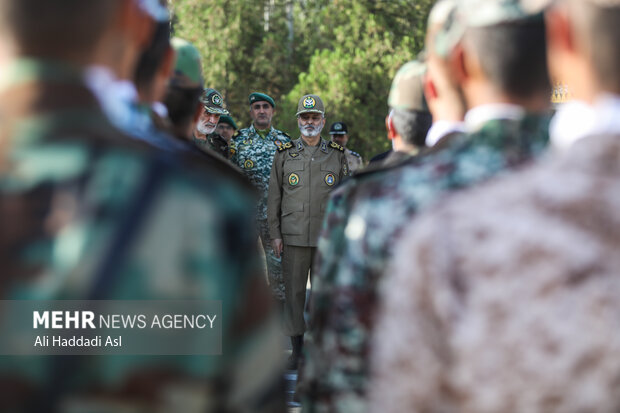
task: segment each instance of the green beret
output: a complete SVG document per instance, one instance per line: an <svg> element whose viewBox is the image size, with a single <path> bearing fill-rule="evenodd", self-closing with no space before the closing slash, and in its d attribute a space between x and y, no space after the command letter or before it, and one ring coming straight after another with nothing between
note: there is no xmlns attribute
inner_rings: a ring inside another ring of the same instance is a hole
<svg viewBox="0 0 620 413"><path fill-rule="evenodd" d="M249 94L249 104L251 105L256 102L263 101L267 102L268 103L275 109L276 105L275 106L275 101L269 96L267 94L256 92Z"/></svg>
<svg viewBox="0 0 620 413"><path fill-rule="evenodd" d="M229 115L222 115L221 117L220 115L219 123L225 123L231 126L234 130L238 130L238 128L233 118Z"/></svg>

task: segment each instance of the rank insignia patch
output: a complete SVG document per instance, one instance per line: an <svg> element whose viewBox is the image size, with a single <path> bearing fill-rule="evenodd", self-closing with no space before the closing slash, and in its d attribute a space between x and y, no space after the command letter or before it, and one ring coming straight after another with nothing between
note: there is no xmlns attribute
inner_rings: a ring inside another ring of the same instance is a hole
<svg viewBox="0 0 620 413"><path fill-rule="evenodd" d="M330 173L325 176L325 181L327 185L332 186L334 185L335 181L335 176L331 173Z"/></svg>
<svg viewBox="0 0 620 413"><path fill-rule="evenodd" d="M295 186L299 184L299 176L295 173L291 173L288 180L290 185L293 186Z"/></svg>
<svg viewBox="0 0 620 413"><path fill-rule="evenodd" d="M254 166L254 162L251 160L246 160L244 163L244 168L247 169L252 169Z"/></svg>

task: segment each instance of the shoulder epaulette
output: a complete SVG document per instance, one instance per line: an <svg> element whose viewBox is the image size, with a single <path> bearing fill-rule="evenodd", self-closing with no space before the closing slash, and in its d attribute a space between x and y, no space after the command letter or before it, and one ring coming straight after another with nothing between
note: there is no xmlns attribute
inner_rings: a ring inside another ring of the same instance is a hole
<svg viewBox="0 0 620 413"><path fill-rule="evenodd" d="M343 152L344 152L344 147L343 147L338 144L334 142L330 142L330 147L340 151Z"/></svg>
<svg viewBox="0 0 620 413"><path fill-rule="evenodd" d="M361 158L361 155L354 151L350 151L351 154L356 157Z"/></svg>
<svg viewBox="0 0 620 413"><path fill-rule="evenodd" d="M292 143L291 142L287 142L287 143L282 144L278 147L278 151L281 152L282 152L293 147Z"/></svg>
<svg viewBox="0 0 620 413"><path fill-rule="evenodd" d="M280 131L282 134L283 135L287 137L288 139L292 140L292 139L286 132Z"/></svg>

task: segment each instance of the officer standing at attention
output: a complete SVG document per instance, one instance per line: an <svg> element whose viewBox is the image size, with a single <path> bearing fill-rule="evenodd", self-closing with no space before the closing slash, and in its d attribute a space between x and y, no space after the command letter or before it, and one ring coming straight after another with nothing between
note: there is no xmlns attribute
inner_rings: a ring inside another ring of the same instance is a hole
<svg viewBox="0 0 620 413"><path fill-rule="evenodd" d="M227 159L229 153L228 142L215 131L221 115L229 115L229 111L225 109L223 105L224 101L220 93L216 90L211 88L206 88L200 100L203 105L203 111L197 124L193 141L195 145L203 149L207 148Z"/></svg>
<svg viewBox="0 0 620 413"><path fill-rule="evenodd" d="M349 138L347 125L343 122L336 122L331 125L330 130L331 140L345 148L345 154L351 173L353 173L360 169L364 167L363 159L360 154L351 150L346 147Z"/></svg>
<svg viewBox="0 0 620 413"><path fill-rule="evenodd" d="M325 109L322 101L318 95L305 95L299 100L297 116L301 137L291 143L280 146L274 158L269 184L268 211L269 230L274 251L277 256L283 255L282 264L285 288L285 299L283 321L284 334L291 337L293 352L287 366L290 369L296 369L303 343L303 335L306 329L303 313L305 307L308 272L312 270L318 238L329 193L349 172L343 146L321 138L320 134L325 124Z"/></svg>
<svg viewBox="0 0 620 413"><path fill-rule="evenodd" d="M242 129L234 136L230 146L230 154L231 162L239 167L258 190L260 198L257 207L256 219L260 237L265 254L269 282L274 298L281 302L285 302L284 285L282 277L281 259L274 252L271 247L267 219L267 200L270 175L274 157L278 147L291 141L290 137L285 133L272 127L272 120L276 106L274 100L267 94L254 92L249 95L250 115L253 121L250 127Z"/></svg>

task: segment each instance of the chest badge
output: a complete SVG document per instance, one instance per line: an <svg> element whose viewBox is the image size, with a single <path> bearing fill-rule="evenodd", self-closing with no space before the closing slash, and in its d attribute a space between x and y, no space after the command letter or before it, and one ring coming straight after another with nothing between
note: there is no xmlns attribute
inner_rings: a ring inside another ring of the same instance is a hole
<svg viewBox="0 0 620 413"><path fill-rule="evenodd" d="M288 180L290 185L293 186L297 186L299 183L299 176L295 173L291 173Z"/></svg>
<svg viewBox="0 0 620 413"><path fill-rule="evenodd" d="M299 154L294 152L290 152L292 153L289 153L292 158L295 158L299 156Z"/></svg>
<svg viewBox="0 0 620 413"><path fill-rule="evenodd" d="M252 169L254 166L254 162L251 160L246 160L244 163L244 168L247 169Z"/></svg>
<svg viewBox="0 0 620 413"><path fill-rule="evenodd" d="M331 173L330 173L325 176L325 181L328 186L333 186L335 182L335 176Z"/></svg>

